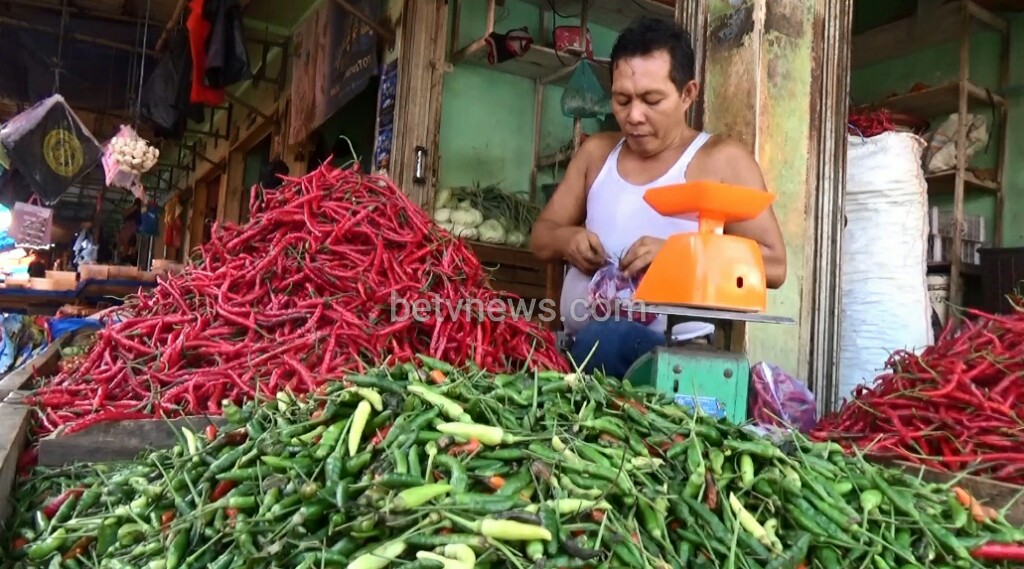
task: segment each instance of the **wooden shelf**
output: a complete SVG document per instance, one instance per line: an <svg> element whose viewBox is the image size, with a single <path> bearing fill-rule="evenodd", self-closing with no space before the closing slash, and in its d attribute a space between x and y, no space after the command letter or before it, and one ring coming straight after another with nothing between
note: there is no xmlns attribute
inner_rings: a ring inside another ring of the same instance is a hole
<svg viewBox="0 0 1024 569"><path fill-rule="evenodd" d="M928 273L933 274L938 274L949 273L951 269L951 263L947 262L927 262ZM981 276L982 273L979 265L967 263L961 263L961 273L965 275L976 276Z"/></svg>
<svg viewBox="0 0 1024 569"><path fill-rule="evenodd" d="M912 93L894 96L879 102L873 106L893 111L917 115L923 118L929 119L958 112L959 108L959 82L953 82L947 84ZM998 107L1005 107L1005 99L993 93L990 98L989 93L983 88L968 82L967 87L969 108L976 108L982 106L989 106L994 103Z"/></svg>
<svg viewBox="0 0 1024 569"><path fill-rule="evenodd" d="M487 59L488 49L484 40L480 39L452 55L452 63L463 63L516 76L537 80L550 85L566 86L579 63L583 61L590 65L606 93L611 93L611 77L607 60L585 60L577 54L556 51L548 47L534 44L520 57L513 58L501 63L490 64Z"/></svg>
<svg viewBox="0 0 1024 569"><path fill-rule="evenodd" d="M956 170L934 174L930 174L925 177L928 184L928 192L936 194L953 193L955 189L956 175ZM979 179L971 173L967 172L964 178L964 184L965 192L983 192L997 195L1000 191L1000 184L993 181L984 181Z"/></svg>
<svg viewBox="0 0 1024 569"><path fill-rule="evenodd" d="M1008 34L1009 27L1007 22L974 2L966 1L945 3L909 17L854 36L852 40L851 67L857 69L873 64L902 57L922 49L959 40L962 36L965 8L970 15L972 32L993 30L1003 34Z"/></svg>
<svg viewBox="0 0 1024 569"><path fill-rule="evenodd" d="M674 0L588 0L588 22L617 32L626 27L636 19L642 16L651 16L674 19ZM524 2L549 11L556 9L561 18L579 18L582 12L583 0L523 0Z"/></svg>
<svg viewBox="0 0 1024 569"><path fill-rule="evenodd" d="M546 155L540 157L537 163L537 168L543 168L560 164L564 165L567 164L573 155L573 151L570 149L561 149L559 151Z"/></svg>

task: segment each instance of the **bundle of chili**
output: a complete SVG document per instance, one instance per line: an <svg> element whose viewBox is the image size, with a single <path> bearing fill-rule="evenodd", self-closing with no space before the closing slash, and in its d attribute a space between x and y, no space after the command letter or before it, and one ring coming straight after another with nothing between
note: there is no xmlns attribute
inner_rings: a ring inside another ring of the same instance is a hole
<svg viewBox="0 0 1024 569"><path fill-rule="evenodd" d="M409 361L418 353L461 365L468 362L488 371L520 370L524 367L566 370L566 362L556 348L553 333L521 317L508 314L515 297L491 289L484 267L465 244L438 226L386 178L325 166L301 178L287 178L277 190L254 190L250 200L251 221L243 226L229 225L214 230L212 239L200 248L194 266L127 301L121 321L104 328L82 365L45 381L27 401L40 409L42 435L62 427L70 433L101 421L220 413L225 399L238 403L261 396L272 397L284 388L300 393L312 391L343 372L360 371L381 363Z"/></svg>
<svg viewBox="0 0 1024 569"><path fill-rule="evenodd" d="M1020 433L1024 432L1024 362L1020 355L1024 350L1024 312L996 316L969 309L966 320L957 328L947 327L935 344L916 354L904 351L894 353L887 363L888 372L876 378L873 386L859 386L838 412L824 418L810 434L815 439L836 441L847 447L854 446L873 455L921 464L943 471L964 471L1011 483L1024 484L1024 453L1019 450Z"/></svg>

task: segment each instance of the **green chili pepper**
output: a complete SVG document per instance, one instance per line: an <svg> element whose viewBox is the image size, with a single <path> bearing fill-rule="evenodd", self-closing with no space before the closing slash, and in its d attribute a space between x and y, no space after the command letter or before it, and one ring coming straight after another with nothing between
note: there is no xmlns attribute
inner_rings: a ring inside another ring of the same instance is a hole
<svg viewBox="0 0 1024 569"><path fill-rule="evenodd" d="M179 530L172 535L170 546L167 552L166 565L166 569L177 569L184 559L189 543L189 531Z"/></svg>
<svg viewBox="0 0 1024 569"><path fill-rule="evenodd" d="M67 530L64 528L59 528L43 541L32 544L27 551L28 559L32 561L42 561L58 551L65 543L67 536Z"/></svg>
<svg viewBox="0 0 1024 569"><path fill-rule="evenodd" d="M802 563L806 559L811 541L811 535L807 533L802 533L793 546L783 554L773 559L764 569L794 569Z"/></svg>

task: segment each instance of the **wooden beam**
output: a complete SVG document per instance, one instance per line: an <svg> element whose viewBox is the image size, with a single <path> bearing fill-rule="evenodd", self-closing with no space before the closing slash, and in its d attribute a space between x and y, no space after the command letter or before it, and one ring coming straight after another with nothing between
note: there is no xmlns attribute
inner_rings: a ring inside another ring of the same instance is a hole
<svg viewBox="0 0 1024 569"><path fill-rule="evenodd" d="M386 40L389 44L393 42L395 38L395 33L387 29L378 22L374 21L360 10L354 6L347 0L335 0L340 6L355 17L369 26L382 38Z"/></svg>
<svg viewBox="0 0 1024 569"><path fill-rule="evenodd" d="M148 55L158 55L154 51L144 49L99 38L71 32L62 32L69 38L84 42L103 46L118 50L136 53L142 52ZM16 27L47 33L61 35L61 30L34 24L11 18L0 16L0 24L4 24Z"/></svg>

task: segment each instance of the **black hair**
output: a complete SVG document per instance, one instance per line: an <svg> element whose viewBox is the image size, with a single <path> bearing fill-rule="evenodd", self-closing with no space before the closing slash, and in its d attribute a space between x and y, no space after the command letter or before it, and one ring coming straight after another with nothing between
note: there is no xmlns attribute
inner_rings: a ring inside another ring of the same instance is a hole
<svg viewBox="0 0 1024 569"><path fill-rule="evenodd" d="M610 64L613 70L620 59L649 55L661 50L667 51L670 58L670 79L680 92L695 76L695 58L690 33L672 21L653 17L641 17L632 23L620 33L611 51Z"/></svg>

